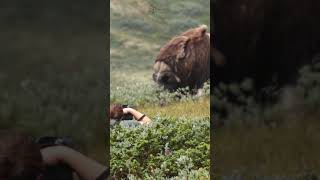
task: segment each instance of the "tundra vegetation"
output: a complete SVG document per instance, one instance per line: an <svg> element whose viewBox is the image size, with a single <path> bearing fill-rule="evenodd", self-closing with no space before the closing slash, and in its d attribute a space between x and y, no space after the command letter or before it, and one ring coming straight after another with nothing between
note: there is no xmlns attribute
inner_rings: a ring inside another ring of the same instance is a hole
<svg viewBox="0 0 320 180"><path fill-rule="evenodd" d="M161 47L174 36L202 24L210 25L210 9L208 0L194 1L165 1L159 0L145 1L131 0L121 1L111 0L111 22L110 30L111 34L110 51L111 57L110 61L111 83L110 99L112 103L120 103L136 106L138 110L148 115L154 122L149 126L128 127L123 124L112 127L110 131L111 156L110 162L112 175L118 178L139 179L180 179L184 178L197 179L209 179L210 159L209 155L210 141L210 102L209 93L210 89L209 82L203 88L204 95L200 97L188 95L188 89L180 89L176 92L170 93L156 85L152 78L154 61Z"/></svg>

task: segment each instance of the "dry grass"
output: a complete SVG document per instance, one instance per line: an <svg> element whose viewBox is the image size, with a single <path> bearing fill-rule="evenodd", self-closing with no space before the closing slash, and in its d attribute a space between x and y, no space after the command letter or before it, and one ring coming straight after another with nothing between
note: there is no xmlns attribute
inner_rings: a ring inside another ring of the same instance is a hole
<svg viewBox="0 0 320 180"><path fill-rule="evenodd" d="M189 119L196 118L206 118L210 116L210 101L209 97L203 97L205 98L200 98L199 100L183 102L178 102L171 104L170 105L161 107L162 106L152 106L138 107L139 110L145 113L152 118L153 117L158 116L162 116L175 118L179 118L184 117Z"/></svg>

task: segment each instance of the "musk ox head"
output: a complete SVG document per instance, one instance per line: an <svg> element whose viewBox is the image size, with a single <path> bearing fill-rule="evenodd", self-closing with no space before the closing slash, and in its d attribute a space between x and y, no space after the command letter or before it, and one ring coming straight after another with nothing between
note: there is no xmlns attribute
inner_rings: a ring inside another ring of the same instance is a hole
<svg viewBox="0 0 320 180"><path fill-rule="evenodd" d="M209 79L210 75L210 36L207 32L207 26L202 25L198 27L191 29L173 38L160 49L160 52L156 58L154 66L153 80L158 84L169 90L176 90L177 88L189 86L191 88L199 88L205 81Z"/></svg>

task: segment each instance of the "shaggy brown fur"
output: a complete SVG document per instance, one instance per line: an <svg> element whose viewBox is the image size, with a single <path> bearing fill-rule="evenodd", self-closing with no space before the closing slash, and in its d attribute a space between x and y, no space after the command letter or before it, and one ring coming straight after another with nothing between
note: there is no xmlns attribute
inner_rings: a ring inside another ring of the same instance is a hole
<svg viewBox="0 0 320 180"><path fill-rule="evenodd" d="M216 1L214 13L216 44L217 48L223 53L226 58L227 63L224 67L214 69L215 84L220 82L227 83L239 82L248 77L253 79L257 89L264 88L265 86L272 85L275 79L280 87L284 85L294 83L298 75L298 70L301 66L311 63L313 58L320 53L320 10L320 1L312 0L304 0L306 1L294 0L223 0Z"/></svg>
<svg viewBox="0 0 320 180"><path fill-rule="evenodd" d="M177 89L177 88L189 86L191 88L198 88L202 86L204 82L210 78L210 36L207 32L207 26L201 25L199 27L187 30L187 31L173 38L166 44L160 49L160 52L155 61L153 79L159 84L164 86L165 88L173 90Z"/></svg>

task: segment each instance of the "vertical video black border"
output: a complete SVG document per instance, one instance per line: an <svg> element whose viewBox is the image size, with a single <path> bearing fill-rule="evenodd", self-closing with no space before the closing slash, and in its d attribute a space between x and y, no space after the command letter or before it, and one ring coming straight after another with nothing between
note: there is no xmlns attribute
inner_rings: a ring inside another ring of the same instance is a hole
<svg viewBox="0 0 320 180"><path fill-rule="evenodd" d="M110 124L108 120L110 111L109 112L110 102L110 5L111 1L104 1L106 4L106 9L107 9L105 17L106 19L105 27L106 37L105 36L106 44L106 68L106 89L107 93L106 98L106 114L107 116L105 120L106 122L106 156L107 154L106 161L106 166L110 168L111 170L110 161Z"/></svg>
<svg viewBox="0 0 320 180"><path fill-rule="evenodd" d="M211 60L210 63L210 174L210 179L214 179L214 170L215 164L216 166L215 159L214 142L215 135L214 131L215 127L214 116L212 109L213 96L214 78L213 76L214 64ZM215 10L215 6L216 0L210 0L210 25L211 33L210 31L211 36L210 41L210 46L214 46L214 38L213 38L215 26L214 21L215 23L214 14ZM210 54L212 53L211 49L210 47ZM210 55L210 57L211 59L212 55Z"/></svg>

